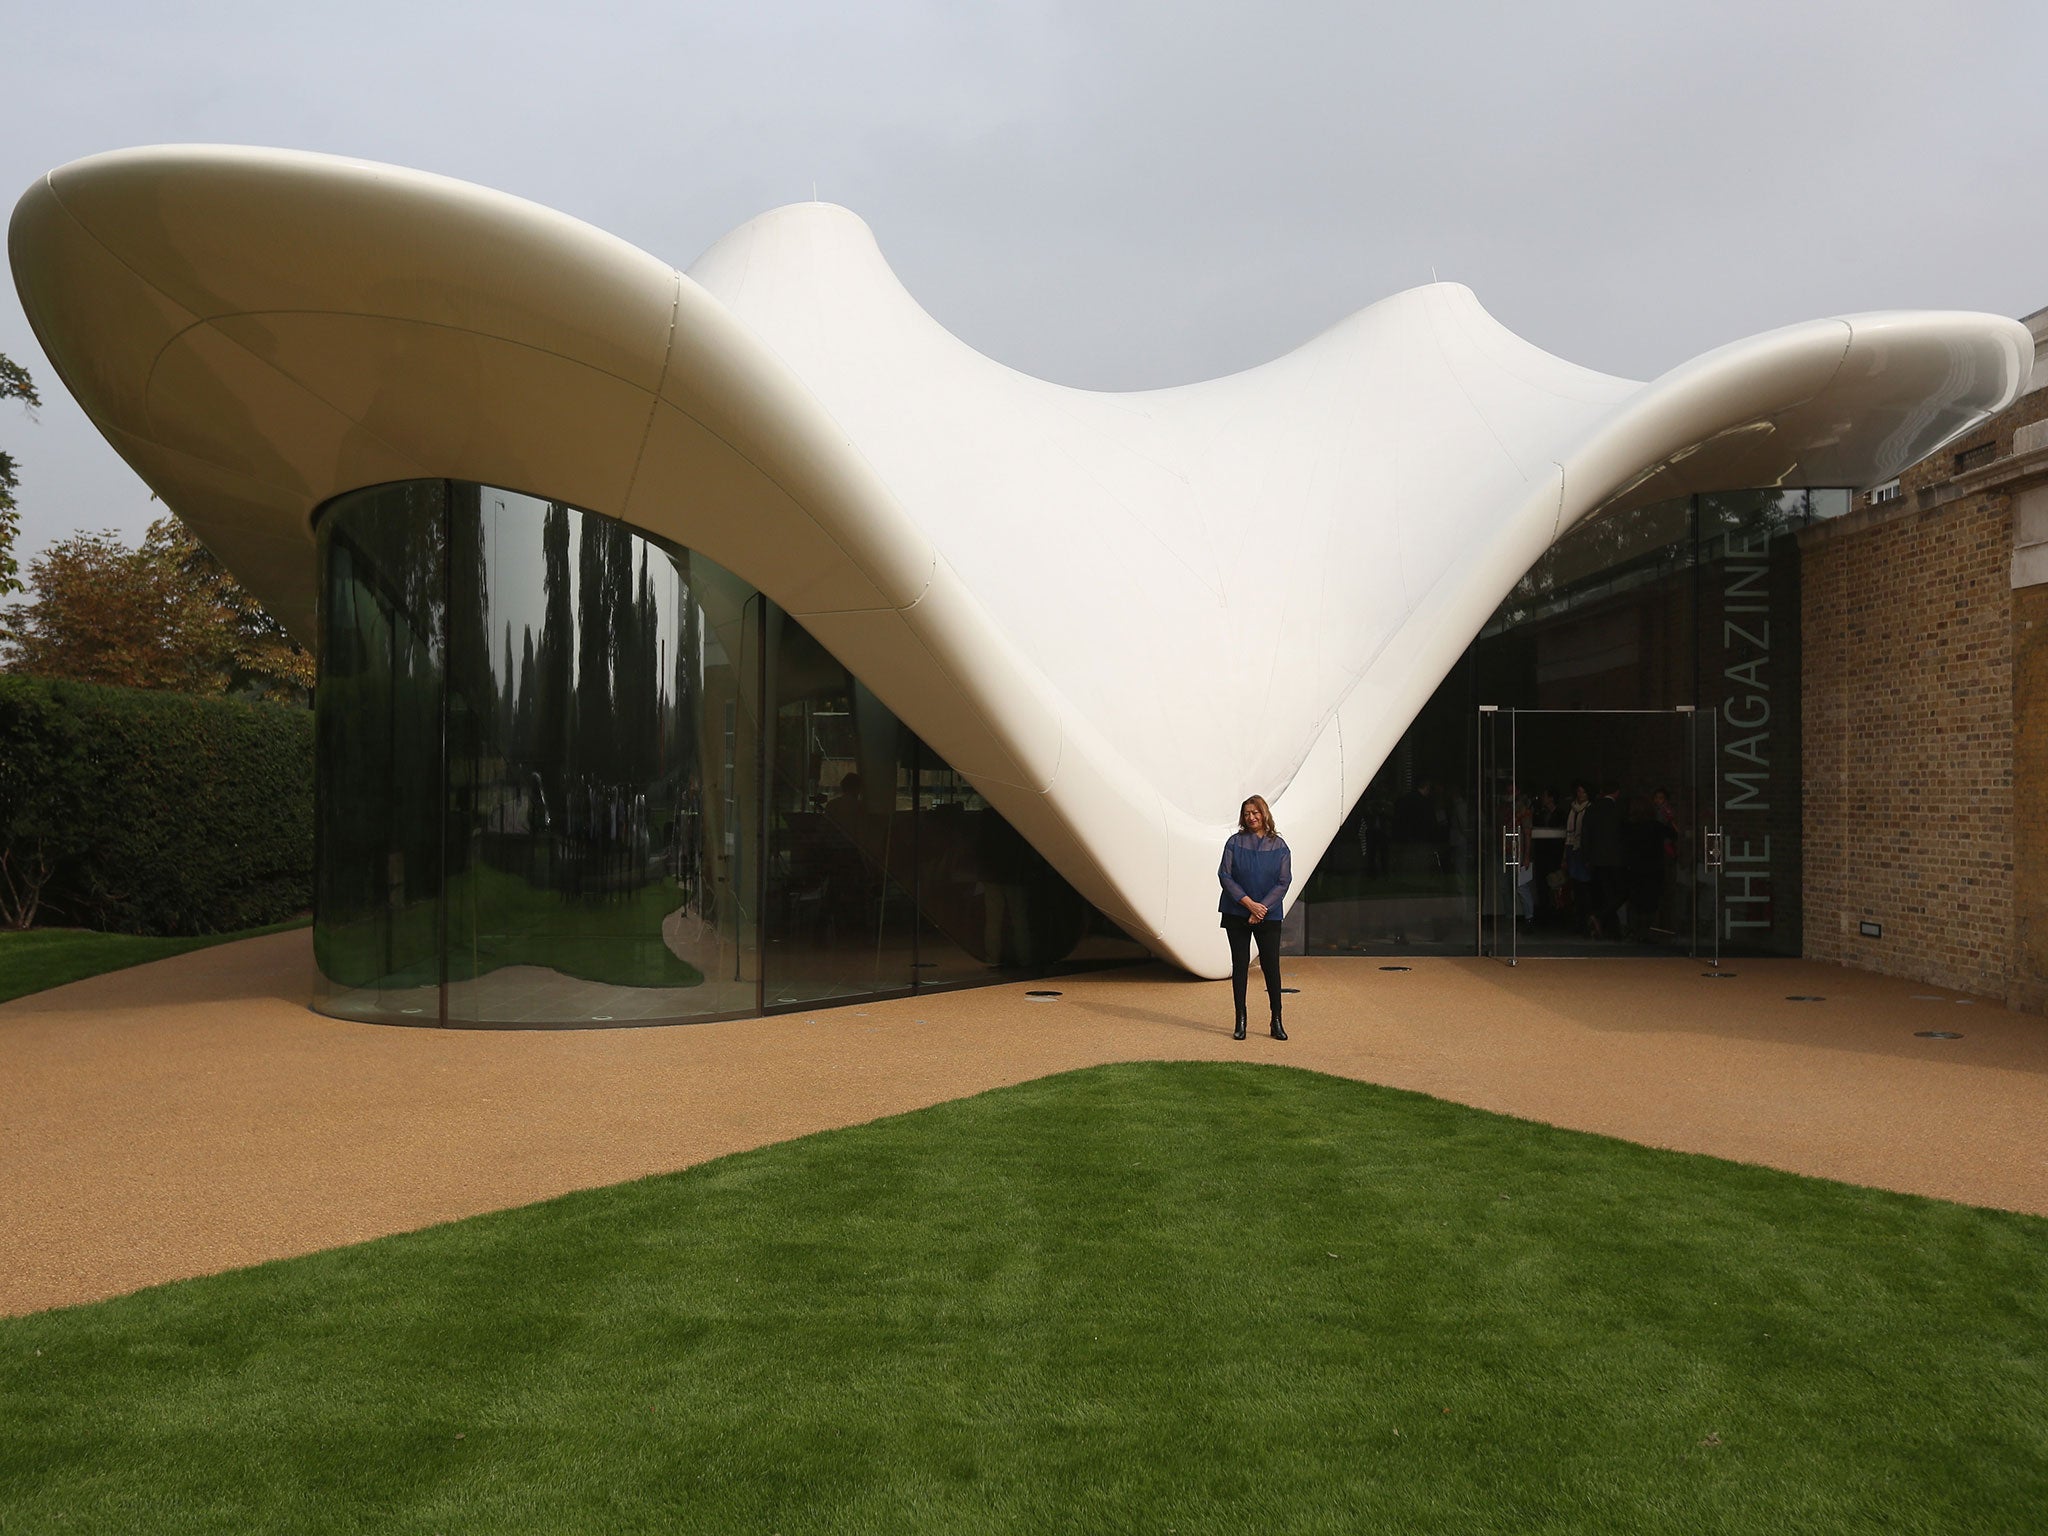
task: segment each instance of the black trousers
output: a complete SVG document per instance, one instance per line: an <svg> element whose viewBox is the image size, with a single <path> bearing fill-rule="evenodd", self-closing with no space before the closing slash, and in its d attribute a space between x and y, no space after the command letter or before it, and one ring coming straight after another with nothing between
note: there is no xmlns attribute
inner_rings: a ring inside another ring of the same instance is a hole
<svg viewBox="0 0 2048 1536"><path fill-rule="evenodd" d="M1222 922L1231 949L1233 994L1237 1017L1245 1017L1251 945L1256 940L1272 1013L1277 1019L1282 1013L1282 996L1279 957L1281 934L1279 921L1262 921L1254 925L1248 918L1225 915Z"/></svg>
<svg viewBox="0 0 2048 1536"><path fill-rule="evenodd" d="M1594 869L1597 905L1595 915L1601 925L1603 937L1617 941L1623 936L1619 931L1619 909L1628 900L1628 873L1625 866L1607 866L1596 865Z"/></svg>

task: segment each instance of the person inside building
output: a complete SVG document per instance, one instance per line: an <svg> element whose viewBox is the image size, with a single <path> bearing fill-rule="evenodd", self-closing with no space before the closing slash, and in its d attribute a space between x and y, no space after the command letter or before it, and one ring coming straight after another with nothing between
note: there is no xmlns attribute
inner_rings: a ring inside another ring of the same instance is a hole
<svg viewBox="0 0 2048 1536"><path fill-rule="evenodd" d="M1533 885L1541 913L1546 917L1562 909L1568 899L1565 889L1567 881L1563 868L1565 850L1564 831L1566 812L1555 787L1546 786L1540 793L1534 811L1531 849Z"/></svg>
<svg viewBox="0 0 2048 1536"><path fill-rule="evenodd" d="M1652 794L1652 814L1662 830L1662 871L1660 879L1658 927L1675 931L1684 919L1684 901L1680 882L1685 877L1682 858L1683 838L1676 809L1667 790L1659 786Z"/></svg>
<svg viewBox="0 0 2048 1536"><path fill-rule="evenodd" d="M1584 849L1593 874L1594 908L1589 932L1592 937L1621 938L1619 911L1627 897L1628 854L1619 784L1611 780L1604 782L1602 792L1586 812L1583 823Z"/></svg>
<svg viewBox="0 0 2048 1536"><path fill-rule="evenodd" d="M1573 786L1573 796L1564 821L1565 868L1570 884L1568 900L1560 902L1561 908L1568 907L1571 919L1582 929L1589 927L1594 908L1592 897L1593 876L1585 845L1585 819L1591 808L1592 801L1586 781L1576 781Z"/></svg>
<svg viewBox="0 0 2048 1536"><path fill-rule="evenodd" d="M1628 937L1636 943L1651 943L1658 924L1665 873L1665 827L1654 817L1651 802L1639 793L1628 798L1623 840L1627 851L1627 909L1626 922Z"/></svg>

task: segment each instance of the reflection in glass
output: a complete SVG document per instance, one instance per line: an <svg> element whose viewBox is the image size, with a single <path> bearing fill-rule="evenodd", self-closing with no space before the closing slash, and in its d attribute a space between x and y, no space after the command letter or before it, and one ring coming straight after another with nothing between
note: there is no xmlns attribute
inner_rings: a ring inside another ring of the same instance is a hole
<svg viewBox="0 0 2048 1536"><path fill-rule="evenodd" d="M319 858L315 934L322 1011L376 1021L549 1025L676 1021L993 979L1062 963L1143 958L796 621L712 561L564 504L472 485L434 481L375 488L338 499L321 514L321 677L316 724Z"/></svg>
<svg viewBox="0 0 2048 1536"><path fill-rule="evenodd" d="M320 681L316 696L316 955L319 1007L344 1017L420 1020L438 1019L441 972L440 898L443 874L437 796L442 779L442 707L445 586L441 534L446 507L445 486L437 481L384 487L359 494L355 516L321 523Z"/></svg>
<svg viewBox="0 0 2048 1536"><path fill-rule="evenodd" d="M713 564L562 504L460 484L425 482L363 491L330 505L319 524L323 562L322 673L318 694L319 894L315 935L322 1010L355 1018L506 1024L603 1023L703 1017L756 1008L758 594Z"/></svg>
<svg viewBox="0 0 2048 1536"><path fill-rule="evenodd" d="M925 749L921 749L918 782L919 967L921 983L934 984L979 980L990 969L1027 973L1078 955L1092 909L969 783ZM1126 941L1125 955L1141 955Z"/></svg>
<svg viewBox="0 0 2048 1536"><path fill-rule="evenodd" d="M1563 854L1574 783L1620 785L1629 834L1641 848L1640 891L1627 926L1649 943L1709 948L1713 923L1730 951L1799 954L1799 527L1839 510L1841 494L1771 489L1681 498L1586 522L1545 553L1517 585L1412 724L1341 828L1303 895L1309 950L1324 953L1472 953L1481 912L1527 912L1522 953L1585 948L1587 883L1575 879ZM1513 802L1504 769L1479 762L1475 724L1480 704L1563 714L1520 717ZM1753 861L1714 898L1694 852L1697 826L1715 824ZM1520 824L1534 852L1526 896L1490 856L1501 825ZM1716 717L1695 732L1712 761L1696 760L1673 716L1599 715L1598 710L1668 710L1685 704Z"/></svg>
<svg viewBox="0 0 2048 1536"><path fill-rule="evenodd" d="M768 1006L910 990L916 979L914 744L908 730L790 617L776 610L769 619L770 693L773 727L768 816L765 1000Z"/></svg>
<svg viewBox="0 0 2048 1536"><path fill-rule="evenodd" d="M770 776L764 1000L769 1007L986 981L1003 974L1025 974L1073 959L1087 938L1090 959L1138 959L1144 952L1113 930L1090 936L1092 909L971 786L920 743L886 707L789 616L771 609L769 645L773 731Z"/></svg>
<svg viewBox="0 0 2048 1536"><path fill-rule="evenodd" d="M451 586L448 712L448 1013L451 1020L548 1023L666 1018L750 1010L755 1002L751 841L742 819L751 808L755 725L747 608L752 591L707 560L635 535L619 523L512 493L459 486L450 505Z"/></svg>

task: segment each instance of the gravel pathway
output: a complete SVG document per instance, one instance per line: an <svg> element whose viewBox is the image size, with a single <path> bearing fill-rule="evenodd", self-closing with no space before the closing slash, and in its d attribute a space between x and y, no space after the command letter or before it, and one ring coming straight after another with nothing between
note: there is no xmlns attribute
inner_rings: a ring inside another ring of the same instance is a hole
<svg viewBox="0 0 2048 1536"><path fill-rule="evenodd" d="M0 1004L0 1314L82 1303L166 1281L344 1244L693 1164L719 1155L1092 1064L1130 1059L1243 1059L1300 1065L1551 1123L1849 1181L2048 1215L2048 1021L1929 987L1801 961L1734 962L1732 980L1706 981L1697 963L1660 959L1544 961L1415 960L1402 972L1368 959L1290 960L1289 1043L1230 1040L1228 987L1149 966L1030 984L1062 991L1058 1001L1028 1001L1023 984L690 1027L542 1032L411 1029L333 1022L308 1011L311 935L299 929L158 962ZM1960 1031L1960 1041L1917 1038L1926 1029Z"/></svg>

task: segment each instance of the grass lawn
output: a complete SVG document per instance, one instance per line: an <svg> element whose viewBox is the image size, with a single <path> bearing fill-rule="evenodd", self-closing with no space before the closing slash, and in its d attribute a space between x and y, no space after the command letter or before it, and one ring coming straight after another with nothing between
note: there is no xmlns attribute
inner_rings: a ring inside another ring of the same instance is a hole
<svg viewBox="0 0 2048 1536"><path fill-rule="evenodd" d="M231 933L180 937L159 937L106 933L76 929L45 928L0 932L0 1003L79 979L222 943L306 926L311 918L303 917L283 923Z"/></svg>
<svg viewBox="0 0 2048 1536"><path fill-rule="evenodd" d="M1637 1532L2040 1531L2048 1501L2048 1222L1842 1186L1536 1126L1368 1085L1258 1065L1141 1064L1093 1069L726 1159L691 1171L0 1326L0 1531L669 1532Z"/></svg>

